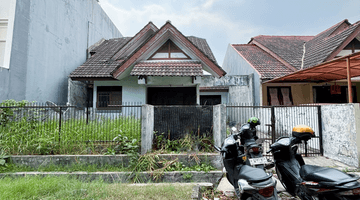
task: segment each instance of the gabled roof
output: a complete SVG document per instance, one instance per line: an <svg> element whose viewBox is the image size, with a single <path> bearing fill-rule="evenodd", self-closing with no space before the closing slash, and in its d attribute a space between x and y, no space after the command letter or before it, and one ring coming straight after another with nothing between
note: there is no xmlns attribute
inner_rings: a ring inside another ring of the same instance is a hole
<svg viewBox="0 0 360 200"><path fill-rule="evenodd" d="M186 37L169 22L159 29L155 25L150 22L133 37L119 38L106 40L89 52L92 55L87 61L72 72L69 77L74 80L101 79L118 79L120 75L125 76L130 74L136 64L143 61L144 55L151 54L152 51L156 50L164 39L170 39L175 41L194 57L200 65L207 68L218 76L222 76L226 74L224 70L218 65L205 39L198 38L193 36ZM188 74L194 74L190 71L194 66L188 62L189 66L188 65L189 72L185 72L183 67L182 69L183 75ZM149 66L149 74L154 73L154 65ZM130 75L135 75L137 73L133 73Z"/></svg>
<svg viewBox="0 0 360 200"><path fill-rule="evenodd" d="M211 55L206 55L207 49L200 49L205 46L197 46L193 43L179 31L168 21L151 37L132 55L129 58L125 60L123 64L118 66L112 73L114 78L118 78L121 74L130 69L144 54L144 53L149 52L158 45L162 40L170 38L174 40L180 44L184 47L191 53L199 59L204 65L206 67L211 70L220 77L226 74L226 73L215 61L210 59Z"/></svg>
<svg viewBox="0 0 360 200"><path fill-rule="evenodd" d="M77 68L70 74L69 78L75 78L80 79L85 78L108 79L113 80L111 73L117 65L121 64L123 60L114 61L110 59L114 54L116 52L120 50L131 38L127 37L122 37L124 38L119 38L107 40L103 41L101 44L90 51L91 57L86 60L86 62Z"/></svg>
<svg viewBox="0 0 360 200"><path fill-rule="evenodd" d="M284 65L284 64L260 48L253 44L235 44L231 46L251 65L254 69L256 69L261 76L262 79L270 79L278 77L280 75L285 75L289 73L293 72L293 70Z"/></svg>
<svg viewBox="0 0 360 200"><path fill-rule="evenodd" d="M313 36L267 36L261 35L255 37L251 39L250 44L255 44L260 47L264 50L274 54L274 57L278 56L277 60L281 61L282 59L284 65L289 65L295 70L300 69L303 51L304 42L305 43L315 37Z"/></svg>
<svg viewBox="0 0 360 200"><path fill-rule="evenodd" d="M267 78L271 76L265 71L270 70L273 78L282 76L285 74L317 65L323 62L331 60L347 45L355 38L360 36L360 22L350 24L347 20L343 20L315 36L266 36L262 35L251 38L248 44L254 45L268 54L268 60L263 60L266 58L260 50L260 55L246 55L253 58L247 58L248 62L259 72L262 78ZM264 63L274 63L274 59L286 67L280 69L278 64L267 65ZM258 62L260 62L259 58L260 56L265 65L259 65ZM241 52L237 51L245 58L244 51Z"/></svg>
<svg viewBox="0 0 360 200"><path fill-rule="evenodd" d="M355 23L352 25L346 26L350 23L346 20L341 22L321 33L314 37L313 39L306 43L305 48L305 52L304 69L321 63L332 59L349 43L360 33L360 22ZM345 25L347 28L341 28Z"/></svg>

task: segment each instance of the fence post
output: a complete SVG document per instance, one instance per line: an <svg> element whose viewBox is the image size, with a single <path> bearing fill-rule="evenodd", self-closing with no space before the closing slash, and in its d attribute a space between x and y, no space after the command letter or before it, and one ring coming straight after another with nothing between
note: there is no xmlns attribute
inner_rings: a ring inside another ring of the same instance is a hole
<svg viewBox="0 0 360 200"><path fill-rule="evenodd" d="M60 138L61 134L61 130L62 118L62 108L63 107L59 106L59 144L61 140Z"/></svg>
<svg viewBox="0 0 360 200"><path fill-rule="evenodd" d="M215 105L213 108L213 133L214 145L221 147L222 142L225 140L226 136L226 105L222 104L218 105Z"/></svg>
<svg viewBox="0 0 360 200"><path fill-rule="evenodd" d="M144 105L142 105L142 119L141 128L141 153L142 155L145 154L152 149L152 144L154 136L154 132L153 134L154 128L154 106L146 104Z"/></svg>
<svg viewBox="0 0 360 200"><path fill-rule="evenodd" d="M274 106L272 106L271 109L271 129L272 139L272 143L275 143L276 136L275 135L275 115Z"/></svg>
<svg viewBox="0 0 360 200"><path fill-rule="evenodd" d="M324 152L323 148L323 144L322 129L322 125L321 110L321 106L317 106L318 115L318 119L319 137L320 149L320 153L322 157Z"/></svg>

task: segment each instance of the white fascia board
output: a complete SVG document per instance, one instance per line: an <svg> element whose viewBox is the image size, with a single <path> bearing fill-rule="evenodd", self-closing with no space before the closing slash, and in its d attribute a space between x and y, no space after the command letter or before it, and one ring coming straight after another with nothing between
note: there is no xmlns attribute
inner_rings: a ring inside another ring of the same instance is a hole
<svg viewBox="0 0 360 200"><path fill-rule="evenodd" d="M16 4L16 0L7 0L7 2L9 6L9 10L7 22L7 31L5 48L4 61L5 62L1 65L0 63L0 67L7 69L11 68L10 67L10 61L12 45L13 33L14 26L15 12Z"/></svg>

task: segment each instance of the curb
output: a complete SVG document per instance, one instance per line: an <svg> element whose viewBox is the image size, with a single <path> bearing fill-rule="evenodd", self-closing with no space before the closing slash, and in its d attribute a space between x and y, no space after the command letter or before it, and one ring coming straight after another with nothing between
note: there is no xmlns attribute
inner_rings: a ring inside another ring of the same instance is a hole
<svg viewBox="0 0 360 200"><path fill-rule="evenodd" d="M133 182L142 183L147 183L151 182L156 183L162 182L163 183L188 183L205 182L215 184L219 182L223 175L222 171L199 172L197 171L176 171L172 172L165 172L162 174L156 174L148 172L140 172L136 173L128 172L68 172L27 172L5 173L0 173L0 178L9 177L16 178L34 176L46 177L49 176L64 176L77 179L83 181L92 181L100 179L107 183L129 183Z"/></svg>

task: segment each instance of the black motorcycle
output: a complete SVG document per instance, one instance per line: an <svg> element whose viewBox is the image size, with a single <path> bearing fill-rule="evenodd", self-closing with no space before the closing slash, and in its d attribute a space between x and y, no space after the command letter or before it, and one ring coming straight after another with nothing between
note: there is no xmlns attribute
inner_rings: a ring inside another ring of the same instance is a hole
<svg viewBox="0 0 360 200"><path fill-rule="evenodd" d="M271 173L266 173L264 170L246 165L247 157L244 153L244 147L240 145L238 141L239 137L237 134L233 134L228 137L224 141L221 148L215 146L215 149L221 153L225 169L226 169L226 176L228 180L233 186L235 190L236 194L239 199L246 200L250 199L267 200L278 199L277 195L276 186L276 180L273 178Z"/></svg>
<svg viewBox="0 0 360 200"><path fill-rule="evenodd" d="M274 162L267 158L263 156L263 150L262 143L258 141L258 137L256 134L256 126L260 125L260 121L259 119L255 117L251 117L246 124L242 125L239 131L239 134L241 143L244 147L244 151L246 155L248 158L246 162L248 165L262 169L269 169L273 167L274 167ZM234 133L238 130L234 126L232 129Z"/></svg>
<svg viewBox="0 0 360 200"><path fill-rule="evenodd" d="M311 200L315 199L332 200L360 199L360 183L356 180L360 179L357 176L345 173L336 169L310 165L306 165L301 155L297 153L298 147L296 144L300 144L303 140L306 148L308 140L314 137L314 132L310 127L301 125L293 128L292 137L282 137L270 146L269 152L272 152L275 162L275 166L276 172L280 181L288 193L294 196L298 196L301 200Z"/></svg>

